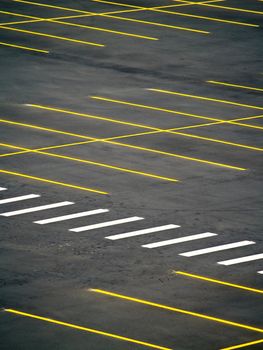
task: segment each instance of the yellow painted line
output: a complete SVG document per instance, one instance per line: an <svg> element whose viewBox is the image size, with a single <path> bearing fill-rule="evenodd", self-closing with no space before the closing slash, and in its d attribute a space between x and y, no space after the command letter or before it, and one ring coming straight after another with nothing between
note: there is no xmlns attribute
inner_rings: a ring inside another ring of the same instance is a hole
<svg viewBox="0 0 263 350"><path fill-rule="evenodd" d="M249 86L245 86L236 84L225 83L227 82L211 81L211 80L209 81L205 81L208 83L219 85L227 86L232 87L244 89L250 90L263 92L263 88L257 88Z"/></svg>
<svg viewBox="0 0 263 350"><path fill-rule="evenodd" d="M0 119L0 122L12 125L20 126L45 131L55 133L57 133L69 136L91 140L96 140L96 138L91 137L79 134L62 131L60 130L43 127L31 124L16 122L10 120L4 119Z"/></svg>
<svg viewBox="0 0 263 350"><path fill-rule="evenodd" d="M56 112L68 114L91 119L96 119L114 123L121 124L129 126L147 129L157 130L155 127L140 124L136 123L128 122L123 121L105 117L94 115L67 110L55 107L46 106L33 104L27 104L27 106ZM158 130L162 130L163 129L158 129Z"/></svg>
<svg viewBox="0 0 263 350"><path fill-rule="evenodd" d="M12 12L0 11L0 13L2 13L20 17L30 18L34 19L31 21L27 21L17 22L18 23L17 24L26 23L31 23L45 21L54 23L62 25L78 27L93 30L106 32L108 33L121 35L134 37L142 39L153 40L160 40L157 38L140 35L124 32L114 30L110 30L110 29L92 26L84 25L73 23L61 21L58 18L63 19L63 17L47 18L35 17L18 13ZM76 16L65 16L66 19ZM5 24L0 24L1 25L6 25L7 23ZM13 24L16 24L14 21Z"/></svg>
<svg viewBox="0 0 263 350"><path fill-rule="evenodd" d="M100 31L109 33L113 34L117 34L119 35L133 37L137 38L142 39L157 41L159 40L158 38L146 36L135 34L124 32L113 30L112 30L105 28L91 26L73 23L56 20L47 20L53 23L56 23L64 25L71 26L88 29Z"/></svg>
<svg viewBox="0 0 263 350"><path fill-rule="evenodd" d="M260 15L263 15L263 12L261 11L252 10L248 9L237 8L224 6L211 4L197 3L197 5L202 6L204 6L209 7L222 9L231 11L235 11L249 13Z"/></svg>
<svg viewBox="0 0 263 350"><path fill-rule="evenodd" d="M214 283L231 287L248 291L258 293L263 294L263 290L259 289L257 289L241 285L231 283L207 277L189 273L181 271L173 271L175 274L190 277L196 279L204 280L205 281Z"/></svg>
<svg viewBox="0 0 263 350"><path fill-rule="evenodd" d="M8 30L13 31L20 32L33 35L51 38L60 40L72 42L81 44L94 46L99 47L104 47L105 45L89 42L75 39L71 38L69 38L53 35L40 32L31 31L22 29L14 28L6 26L0 26L0 29Z"/></svg>
<svg viewBox="0 0 263 350"><path fill-rule="evenodd" d="M157 92L168 94L176 95L184 97L192 98L197 99L209 101L220 103L233 105L241 107L256 109L263 110L263 107L259 106L250 105L246 104L243 104L231 101L218 99L205 97L203 96L194 95L182 93L177 92L173 91L157 89L150 88L146 90Z"/></svg>
<svg viewBox="0 0 263 350"><path fill-rule="evenodd" d="M87 136L75 134L70 133L58 130L41 127L35 125L16 122L14 122L4 119L0 119L0 122L6 123L8 124L21 126L51 132L72 136L76 136L82 138L91 140L95 142L103 142L116 145L127 148L134 149L147 152L178 158L192 161L211 165L216 166L227 168L235 170L243 171L247 170L247 169L227 164L221 163L205 160L198 158L190 157L174 153L167 152L149 148L123 143L113 141L114 137L113 138L105 139L94 138Z"/></svg>
<svg viewBox="0 0 263 350"><path fill-rule="evenodd" d="M135 124L121 121L113 119L96 116L91 116L87 114L80 113L57 108L42 106L40 105L28 104L28 106L43 109L59 112L71 114L83 117L89 117L103 120L115 123L130 125L145 129L156 130L152 132L147 132L128 135L120 136L120 138L146 135L158 133L163 133L163 132L182 136L192 138L198 139L206 141L218 143L241 148L248 149L256 151L263 151L263 149L258 147L252 146L221 140L191 134L187 133L188 134L175 131L175 130L179 130L182 128L162 129L140 124Z"/></svg>
<svg viewBox="0 0 263 350"><path fill-rule="evenodd" d="M159 180L163 180L171 182L178 182L178 180L173 178L161 176L136 170L120 167L104 163L97 162L89 160L63 155L48 152L42 151L38 149L31 149L23 147L11 145L10 144L0 143L1 146L19 149L25 151L29 152L43 155L56 158L68 160L96 166L102 167L110 169L142 176L154 178Z"/></svg>
<svg viewBox="0 0 263 350"><path fill-rule="evenodd" d="M220 323L237 327L249 330L258 332L263 333L263 329L243 324L211 316L195 312L189 311L184 309L178 308L173 307L148 301L143 299L134 298L126 295L120 294L115 293L99 289L89 289L89 291L106 295L121 299L130 301L150 306L162 309L168 310L174 312L196 317Z"/></svg>
<svg viewBox="0 0 263 350"><path fill-rule="evenodd" d="M52 184L62 186L71 188L85 191L92 192L105 195L110 193L102 191L85 187L75 185L62 182L60 182L44 178L33 176L27 174L10 171L8 170L0 169L0 173L2 173L16 176L30 179L38 181Z"/></svg>
<svg viewBox="0 0 263 350"><path fill-rule="evenodd" d="M254 345L258 344L263 343L263 339L259 339L259 340L254 341L241 344L233 346L232 346L225 348L220 349L222 350L231 350L238 349L250 346L250 345Z"/></svg>
<svg viewBox="0 0 263 350"><path fill-rule="evenodd" d="M27 20L23 21L17 21L2 23L0 23L0 27L3 26L9 25L20 24L24 24L33 23L40 22L40 20ZM1 10L0 12L1 14Z"/></svg>
<svg viewBox="0 0 263 350"><path fill-rule="evenodd" d="M40 53L44 53L48 54L49 52L50 51L38 49L24 46L18 45L2 42L0 42L0 45L16 48L25 50L30 51L38 52Z"/></svg>
<svg viewBox="0 0 263 350"><path fill-rule="evenodd" d="M176 114L183 116L191 117L201 119L213 121L222 123L231 124L253 128L258 129L263 129L263 127L257 126L252 126L248 124L246 124L224 120L216 118L213 118L205 116L187 113L179 111L162 108L146 105L128 102L126 101L107 98L103 97L95 96L89 96L90 98L98 100L120 104L122 104L136 107L159 111L167 113Z"/></svg>
<svg viewBox="0 0 263 350"><path fill-rule="evenodd" d="M175 29L192 32L203 34L210 34L210 32L202 30L198 30L196 29L178 26L170 25L162 23L157 22L153 22L144 20L140 20L126 17L122 17L113 15L101 15L109 18L117 19L119 20L128 21L137 23L141 23L143 24L156 26L168 28Z"/></svg>
<svg viewBox="0 0 263 350"><path fill-rule="evenodd" d="M163 10L164 6L158 7L150 7L150 8L131 5L113 2L106 1L102 0L92 0L93 2L97 2L102 3L128 7L141 9L141 10L145 11L146 10L156 12L165 13L174 15L187 17L196 18L200 19L226 23L238 25L254 27L259 27L259 25L246 23L242 22L227 20L222 19L218 18L203 16L197 15L178 12L172 11ZM190 3L188 4L181 4L178 6L184 6L189 5L189 6L193 5L197 5L199 3ZM175 7L179 5L177 5L170 5L166 7ZM203 2L204 5L207 2Z"/></svg>
<svg viewBox="0 0 263 350"><path fill-rule="evenodd" d="M171 350L173 349L153 344L135 339L130 338L111 333L110 333L95 329L77 325L76 324L68 323L53 319L44 317L29 313L27 313L20 311L12 309L4 309L4 311L10 313L27 317L40 320L46 322L63 326L79 330L104 336L128 342L145 346L151 348L163 350Z"/></svg>
<svg viewBox="0 0 263 350"><path fill-rule="evenodd" d="M14 0L12 1L23 3L39 6L42 6L52 8L69 11L81 13L86 13L92 15L98 15L106 17L113 18L126 21L130 21L140 23L153 25L158 26L171 28L176 29L204 34L208 34L210 33L206 31L189 28L177 26L168 25L156 22L152 22L140 20L135 20L137 19L119 17L101 13L101 14L94 13L70 8L58 6L39 3L23 0ZM138 10L141 11L140 7ZM127 11L122 11L125 12Z"/></svg>

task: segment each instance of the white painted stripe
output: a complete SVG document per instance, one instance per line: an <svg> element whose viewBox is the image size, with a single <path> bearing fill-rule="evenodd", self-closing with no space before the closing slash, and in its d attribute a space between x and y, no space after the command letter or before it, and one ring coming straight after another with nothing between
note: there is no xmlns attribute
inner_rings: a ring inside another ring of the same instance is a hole
<svg viewBox="0 0 263 350"><path fill-rule="evenodd" d="M0 186L0 191L8 190L6 189L8 188L1 187Z"/></svg>
<svg viewBox="0 0 263 350"><path fill-rule="evenodd" d="M218 234L208 232L204 233L181 237L179 238L162 241L148 244L144 245L142 245L142 247L147 248L155 248L170 245L185 242L199 239L211 237L216 235Z"/></svg>
<svg viewBox="0 0 263 350"><path fill-rule="evenodd" d="M162 226L149 228L131 232L113 235L105 237L106 239L115 240L131 237L148 234L149 233L157 232L167 230L180 227L179 225L169 224L168 225L164 225Z"/></svg>
<svg viewBox="0 0 263 350"><path fill-rule="evenodd" d="M256 273L263 274L263 270L259 271Z"/></svg>
<svg viewBox="0 0 263 350"><path fill-rule="evenodd" d="M250 245L256 243L253 241L245 241L247 240L243 241L227 244L216 246L211 247L203 249L191 251L179 254L179 255L187 257L189 257L206 254L214 252L216 252L231 249L244 246Z"/></svg>
<svg viewBox="0 0 263 350"><path fill-rule="evenodd" d="M134 216L136 217L131 217L122 219L105 222L91 225L74 228L69 230L70 231L76 232L80 232L95 229L110 226L126 223L141 220L145 219L144 218Z"/></svg>
<svg viewBox="0 0 263 350"><path fill-rule="evenodd" d="M4 199L0 200L0 204L2 204L14 202L30 199L40 197L40 195L34 194L30 194L28 195L20 196Z"/></svg>
<svg viewBox="0 0 263 350"><path fill-rule="evenodd" d="M65 202L60 202L52 204L40 206L23 209L9 212L3 213L0 214L2 216L8 217L18 215L34 212L44 210L60 207L73 204L75 203L73 202L63 201Z"/></svg>
<svg viewBox="0 0 263 350"><path fill-rule="evenodd" d="M34 221L34 223L39 224L41 225L46 224L57 222L69 220L76 218L78 218L93 215L102 213L110 211L107 209L96 209L98 210L94 210L76 213L62 216L45 219L37 221Z"/></svg>
<svg viewBox="0 0 263 350"><path fill-rule="evenodd" d="M263 259L263 253L261 253L259 254L251 255L239 258L231 259L232 260L227 260L219 262L217 263L219 264L228 266L229 265L237 264L245 262L253 261L256 260Z"/></svg>

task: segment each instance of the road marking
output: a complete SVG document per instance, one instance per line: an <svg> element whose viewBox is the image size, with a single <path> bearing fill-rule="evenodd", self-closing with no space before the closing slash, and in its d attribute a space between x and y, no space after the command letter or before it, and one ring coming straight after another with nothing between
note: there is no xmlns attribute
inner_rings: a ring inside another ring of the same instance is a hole
<svg viewBox="0 0 263 350"><path fill-rule="evenodd" d="M47 219L40 220L38 221L34 221L34 223L42 225L47 224L69 220L76 218L78 218L93 215L104 213L110 211L107 209L96 209L98 210L94 210L82 212L56 217L51 218Z"/></svg>
<svg viewBox="0 0 263 350"><path fill-rule="evenodd" d="M3 145L7 147L19 149L25 151L56 158L68 160L86 164L102 167L113 170L121 171L122 172L134 174L142 176L149 177L161 180L169 181L174 182L178 182L178 180L176 179L162 176L148 173L136 170L120 167L113 165L112 165L105 163L101 163L89 160L63 155L47 152L41 151L37 149L31 149L23 147L0 143L0 145Z"/></svg>
<svg viewBox="0 0 263 350"><path fill-rule="evenodd" d="M232 87L238 88L251 90L263 92L263 88L257 88L249 86L245 86L236 84L232 84L223 82L215 81L209 80L211 81L206 81L206 82L211 84L227 86Z"/></svg>
<svg viewBox="0 0 263 350"><path fill-rule="evenodd" d="M254 244L256 243L253 241L245 241L247 240L243 241L232 243L216 246L211 247L198 250L191 251L183 253L180 253L179 255L187 257L191 257L206 254L221 251L235 248L249 245Z"/></svg>
<svg viewBox="0 0 263 350"><path fill-rule="evenodd" d="M232 101L218 99L205 97L203 96L194 95L176 92L174 91L165 90L149 88L146 90L157 92L168 94L176 95L184 97L202 100L216 102L216 103L220 103L234 105L240 107L242 107L254 109L263 110L263 107L259 106L250 105L246 104L243 104Z"/></svg>
<svg viewBox="0 0 263 350"><path fill-rule="evenodd" d="M28 194L30 195L26 195L15 197L9 198L0 200L0 204L10 203L24 200L36 198L41 196L37 194Z"/></svg>
<svg viewBox="0 0 263 350"><path fill-rule="evenodd" d="M108 15L107 13L96 13L79 10L75 9L57 6L33 2L21 0L14 0L12 1L30 4L39 6L43 6L47 7L52 8L74 12L82 13L86 13L88 15L97 15L110 18L115 18L120 20L129 21L146 24L154 25L163 27L167 27L171 28L176 29L193 32L204 34L209 34L209 32L185 27L168 25L160 23L133 19L134 18L123 18L121 17ZM136 9L136 11L143 11L140 9ZM125 10L121 12L129 12Z"/></svg>
<svg viewBox="0 0 263 350"><path fill-rule="evenodd" d="M130 217L122 219L115 220L91 225L79 227L71 229L69 229L69 231L76 232L81 232L95 229L107 227L122 224L132 222L140 220L142 220L145 218L135 216L134 217Z"/></svg>
<svg viewBox="0 0 263 350"><path fill-rule="evenodd" d="M111 333L106 332L99 330L85 327L74 324L68 323L53 319L40 316L33 314L23 312L18 310L12 309L4 309L4 311L10 313L27 317L59 325L79 330L109 337L128 342L137 344L156 349L165 350L172 350L172 349L165 347L149 343L134 339L125 337Z"/></svg>
<svg viewBox="0 0 263 350"><path fill-rule="evenodd" d="M205 232L205 233L198 234L181 237L179 238L171 239L163 241L156 242L144 245L142 245L142 247L151 249L169 245L181 243L190 241L200 239L211 237L217 235L217 234L209 232Z"/></svg>
<svg viewBox="0 0 263 350"><path fill-rule="evenodd" d="M261 11L252 10L248 9L237 8L224 6L218 5L209 4L201 3L195 3L198 5L203 6L216 8L223 9L231 11L235 11L242 12L251 13L261 15L263 15L263 12ZM174 0L172 1L177 1L175 0Z"/></svg>
<svg viewBox="0 0 263 350"><path fill-rule="evenodd" d="M60 40L72 42L81 44L94 46L99 47L105 47L105 45L101 44L84 41L71 38L69 38L58 36L40 32L31 31L22 29L14 28L6 26L0 26L0 29L13 31L20 32L33 35L51 38Z"/></svg>
<svg viewBox="0 0 263 350"><path fill-rule="evenodd" d="M162 151L139 146L135 146L135 145L117 142L112 140L121 138L119 137L113 137L104 139L100 139L88 136L66 132L59 130L46 128L30 124L15 122L8 120L4 119L0 119L0 123L1 122L13 125L17 125L30 128L51 132L82 138L94 142L102 142L120 146L121 147L129 148L152 153L159 154L192 161L212 165L232 169L240 171L245 171L248 169L239 167L226 164L220 163L215 162L192 157L184 156L179 154Z"/></svg>
<svg viewBox="0 0 263 350"><path fill-rule="evenodd" d="M65 201L63 202L54 203L52 204L39 206L27 208L9 212L1 213L0 214L2 216L8 217L25 214L29 213L34 212L51 209L65 206L75 204L74 202Z"/></svg>
<svg viewBox="0 0 263 350"><path fill-rule="evenodd" d="M127 238L136 236L143 235L150 233L158 232L180 227L179 225L178 225L171 224L167 225L145 229L140 230L131 232L113 235L105 237L106 239L115 240Z"/></svg>
<svg viewBox="0 0 263 350"><path fill-rule="evenodd" d="M0 186L0 191L4 191L8 189L7 188L1 187Z"/></svg>
<svg viewBox="0 0 263 350"><path fill-rule="evenodd" d="M240 285L235 284L219 280L206 277L198 275L180 271L174 271L176 274L185 276L210 282L227 286L239 289L241 289L249 291L258 293L263 294L263 290L252 288L246 286Z"/></svg>
<svg viewBox="0 0 263 350"><path fill-rule="evenodd" d="M97 116L93 116L86 114L75 112L63 110L59 109L36 105L27 105L34 107L43 109L52 110L58 112L66 113L83 117L99 119L114 123L124 124L133 126L146 129L154 130L156 131L134 134L130 135L126 135L125 137L137 136L158 133L163 133L161 132L169 133L186 137L199 139L212 142L229 145L232 146L237 147L259 151L263 151L263 149L257 147L241 144L239 144L223 140L214 139L192 134L177 132L176 130L184 129L189 128L194 128L195 126L177 128L169 129L162 129L146 125L140 124L135 124L114 119Z"/></svg>
<svg viewBox="0 0 263 350"><path fill-rule="evenodd" d="M50 51L39 49L34 48L18 45L12 44L10 43L0 42L0 45L3 45L4 46L17 48L25 50L37 52L44 53L48 54L49 52Z"/></svg>
<svg viewBox="0 0 263 350"><path fill-rule="evenodd" d="M188 315L216 322L233 326L249 330L258 332L263 333L263 329L243 324L238 323L223 319L199 313L186 310L185 309L177 308L165 305L152 302L142 299L134 298L126 295L114 293L99 289L89 289L89 291L106 295L121 299L122 299L138 303L154 307L167 310L174 312Z"/></svg>
<svg viewBox="0 0 263 350"><path fill-rule="evenodd" d="M61 21L55 17L53 18L47 18L35 17L13 12L9 12L10 15L21 17L29 18L33 18L33 20L31 21L25 21L24 23L45 22L51 22L57 24L69 26L79 27L88 29L93 30L106 32L108 33L121 35L139 38L140 39L155 40L155 41L160 39L156 38L130 33L112 30L105 28L98 27L85 25L74 23ZM5 26L9 24L20 24L24 22L12 22L10 23L1 23L0 26ZM5 13L5 11L0 11L0 13ZM63 19L63 16L59 18Z"/></svg>
<svg viewBox="0 0 263 350"><path fill-rule="evenodd" d="M256 273L263 274L263 270L259 271Z"/></svg>
<svg viewBox="0 0 263 350"><path fill-rule="evenodd" d="M255 345L263 342L263 339L261 339L254 341L250 342L237 345L233 346L232 346L225 348L219 349L222 350L231 350L238 349L252 345Z"/></svg>
<svg viewBox="0 0 263 350"><path fill-rule="evenodd" d="M8 170L0 169L0 173L2 173L16 176L30 179L47 183L49 183L62 186L76 189L85 191L92 192L99 194L105 194L103 195L109 194L108 192L104 192L102 191L89 188L75 185L70 184L62 182L60 182L48 179L38 177L29 175L27 174L9 171Z"/></svg>
<svg viewBox="0 0 263 350"><path fill-rule="evenodd" d="M241 144L231 142L223 140L215 139L192 134L178 132L175 130L179 130L194 127L194 126L181 127L169 129L162 129L151 126L140 124L136 124L110 118L108 118L75 112L65 110L61 109L31 104L27 104L27 106L63 113L94 119L104 120L108 122L116 123L121 124L128 125L145 129L153 130L155 131L136 134L132 135L136 136L158 133L163 133L163 132L172 134L179 135L186 137L199 139L212 142L224 144L232 146L237 147L259 151L263 151L263 149L257 147ZM130 137L128 134L126 137Z"/></svg>
<svg viewBox="0 0 263 350"><path fill-rule="evenodd" d="M98 0L93 0L93 2L97 2L101 3L110 4L121 6L136 8L140 9L143 11L149 11L163 13L172 14L172 15L196 18L201 19L213 21L239 25L255 27L259 27L259 25L252 24L241 22L226 20L212 17L202 16L177 12L164 10L165 6L157 7L150 7L150 8L131 5L120 3L106 1ZM182 4L178 5L169 5L165 7L168 7L186 6L187 5L188 4ZM193 3L191 4L189 3L188 5L197 5Z"/></svg>
<svg viewBox="0 0 263 350"><path fill-rule="evenodd" d="M243 257L227 260L218 262L218 264L227 266L241 263L263 259L263 253L258 254L252 255L251 255Z"/></svg>

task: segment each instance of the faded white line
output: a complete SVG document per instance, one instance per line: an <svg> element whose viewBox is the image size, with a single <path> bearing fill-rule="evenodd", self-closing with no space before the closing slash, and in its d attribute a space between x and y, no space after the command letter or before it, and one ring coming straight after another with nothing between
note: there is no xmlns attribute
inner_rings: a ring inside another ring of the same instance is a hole
<svg viewBox="0 0 263 350"><path fill-rule="evenodd" d="M263 274L263 270L259 271L256 273Z"/></svg>
<svg viewBox="0 0 263 350"><path fill-rule="evenodd" d="M8 217L18 215L34 212L44 210L60 207L74 204L74 202L73 202L63 201L65 202L60 202L47 205L45 205L34 207L19 210L3 213L0 214L2 216Z"/></svg>
<svg viewBox="0 0 263 350"><path fill-rule="evenodd" d="M76 218L78 218L93 215L102 213L110 211L107 209L96 209L98 210L93 210L76 213L62 216L45 219L37 221L34 221L34 223L42 225L51 223L69 220Z"/></svg>
<svg viewBox="0 0 263 350"><path fill-rule="evenodd" d="M147 248L155 248L170 245L185 242L199 239L211 237L216 235L218 234L207 232L203 233L194 235L186 236L174 239L167 240L158 242L150 243L151 244L142 245L142 247Z"/></svg>
<svg viewBox="0 0 263 350"><path fill-rule="evenodd" d="M69 230L69 231L78 232L86 231L94 229L106 227L115 225L122 224L135 221L142 220L145 218L134 216L136 217L132 217L121 219L105 222L100 223L91 225L74 228Z"/></svg>
<svg viewBox="0 0 263 350"><path fill-rule="evenodd" d="M149 228L135 231L131 232L113 235L105 237L106 239L115 240L131 237L148 234L148 233L152 233L171 229L180 227L179 225L169 224L168 225L164 225L162 226Z"/></svg>
<svg viewBox="0 0 263 350"><path fill-rule="evenodd" d="M238 258L227 260L219 262L217 263L219 264L228 266L231 265L247 262L256 260L263 259L263 253L261 253L259 254L251 255Z"/></svg>
<svg viewBox="0 0 263 350"><path fill-rule="evenodd" d="M8 188L1 187L0 186L0 191L8 190L6 189Z"/></svg>
<svg viewBox="0 0 263 350"><path fill-rule="evenodd" d="M235 248L249 245L254 244L256 243L254 241L250 241L244 240L246 241L241 241L233 243L226 244L222 245L216 246L211 247L198 250L191 251L179 254L179 255L187 257L191 257L206 254L221 251Z"/></svg>
<svg viewBox="0 0 263 350"><path fill-rule="evenodd" d="M0 204L10 203L24 200L36 198L40 197L40 195L34 194L28 194L30 195L25 195L21 196L13 197L0 200Z"/></svg>

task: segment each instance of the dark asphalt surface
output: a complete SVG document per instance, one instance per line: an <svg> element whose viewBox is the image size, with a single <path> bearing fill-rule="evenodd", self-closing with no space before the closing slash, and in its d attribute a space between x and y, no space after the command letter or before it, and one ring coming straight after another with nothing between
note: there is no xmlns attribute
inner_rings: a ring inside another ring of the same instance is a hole
<svg viewBox="0 0 263 350"><path fill-rule="evenodd" d="M263 2L255 0L229 0L211 4L253 11L249 12L205 6L170 7L166 10L257 25L257 27L150 11L120 13L115 16L205 31L209 34L102 16L84 17L60 20L74 23L160 39L152 40L54 23L49 21L6 25L8 27L101 44L104 48L11 30L0 27L1 102L0 186L8 189L0 192L0 199L38 193L39 198L1 205L1 213L64 201L73 201L74 205L11 217L0 216L1 233L0 278L0 350L139 350L151 347L13 314L4 310L12 309L138 340L170 349L187 350L217 350L261 339L260 331L245 329L242 325L262 328L262 294L193 278L173 273L179 271L262 290L262 260L225 266L217 262L262 253L262 137L263 49L262 42ZM6 0L0 2L0 23L31 20L17 15L47 18L81 15L77 12ZM45 0L44 4L101 13L133 9L128 7L83 0ZM91 287L238 323L236 326L156 307L93 292ZM187 258L180 253L245 240L255 241L254 245ZM108 213L38 226L33 221L99 208L109 209ZM108 235L128 232L175 223L180 228L114 241L104 239ZM146 244L205 232L217 233L212 237L151 249L140 247ZM77 233L68 229L139 215L144 220ZM149 7L175 5L180 2L149 0L120 0L124 4ZM255 119L238 121L249 125L222 123L193 128L197 125L242 118L261 116ZM10 153L67 144L67 146L48 150L9 155ZM3 43L48 50L48 54L2 45ZM108 192L103 195L63 185L72 185ZM146 90L150 88L171 91L193 96L183 96ZM157 131L182 127L180 135ZM62 183L62 185L40 181L25 176L36 177ZM211 84L210 80L234 84L240 87ZM247 349L263 349L262 344L246 345ZM36 107L43 106L69 111L63 112ZM199 96L226 101L221 102L193 97ZM151 131L158 132L139 136L132 135ZM105 99L127 102L138 106L114 102ZM243 89L239 86L253 87L260 90ZM227 104L226 100L243 105Z"/></svg>

